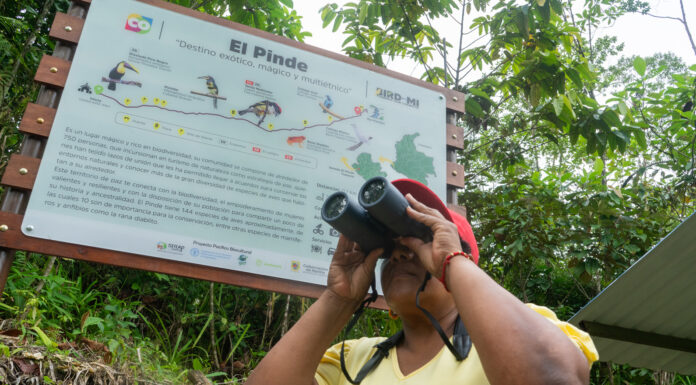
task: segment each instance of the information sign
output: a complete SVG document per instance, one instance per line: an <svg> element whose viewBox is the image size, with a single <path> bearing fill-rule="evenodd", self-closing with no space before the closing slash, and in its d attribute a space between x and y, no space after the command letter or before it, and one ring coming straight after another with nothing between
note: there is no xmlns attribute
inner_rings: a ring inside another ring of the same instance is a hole
<svg viewBox="0 0 696 385"><path fill-rule="evenodd" d="M409 177L429 185L444 201L446 185L445 100L438 92L294 47L136 1L95 0L91 4L23 222L22 231L29 236L323 285L338 234L321 221L319 209L326 196L340 189L354 196L365 180L378 174L393 179Z"/></svg>

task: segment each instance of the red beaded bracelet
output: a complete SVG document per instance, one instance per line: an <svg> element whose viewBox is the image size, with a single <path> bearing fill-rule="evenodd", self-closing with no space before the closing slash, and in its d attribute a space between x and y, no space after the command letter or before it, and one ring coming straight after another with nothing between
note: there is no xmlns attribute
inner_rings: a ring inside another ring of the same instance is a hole
<svg viewBox="0 0 696 385"><path fill-rule="evenodd" d="M449 292L449 290L445 281L445 275L447 266L450 264L452 258L456 256L461 255L467 258L473 262L473 257L469 254L462 251L458 251L450 253L446 256L443 264L441 276L440 276L439 280L443 285L448 292Z"/></svg>

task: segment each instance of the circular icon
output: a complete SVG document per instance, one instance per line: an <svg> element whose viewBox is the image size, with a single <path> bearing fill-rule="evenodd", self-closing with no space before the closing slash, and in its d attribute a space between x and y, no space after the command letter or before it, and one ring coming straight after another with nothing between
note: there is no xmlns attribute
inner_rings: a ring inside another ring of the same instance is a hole
<svg viewBox="0 0 696 385"><path fill-rule="evenodd" d="M165 100L161 100L160 104L161 104L162 107L165 107L167 105L167 101Z"/></svg>
<svg viewBox="0 0 696 385"><path fill-rule="evenodd" d="M180 136L184 134L185 132L186 131L182 128L179 128L178 131L177 131Z"/></svg>
<svg viewBox="0 0 696 385"><path fill-rule="evenodd" d="M148 98L146 97L142 97L141 100L142 103L145 104L148 102Z"/></svg>
<svg viewBox="0 0 696 385"><path fill-rule="evenodd" d="M104 87L100 85L98 85L94 87L94 93L98 95L102 93L104 89Z"/></svg>
<svg viewBox="0 0 696 385"><path fill-rule="evenodd" d="M153 125L154 129L156 130L160 128L160 124L159 122L155 122Z"/></svg>
<svg viewBox="0 0 696 385"><path fill-rule="evenodd" d="M158 104L160 103L160 99L158 98L153 98L153 102L154 104Z"/></svg>
<svg viewBox="0 0 696 385"><path fill-rule="evenodd" d="M130 105L131 101L131 99L127 98L124 99L124 103L126 106Z"/></svg>
<svg viewBox="0 0 696 385"><path fill-rule="evenodd" d="M231 116L235 116L237 115L237 111L234 109L230 110L230 112Z"/></svg>
<svg viewBox="0 0 696 385"><path fill-rule="evenodd" d="M192 248L190 251L190 255L194 257L196 257L200 254L200 250L196 248Z"/></svg>
<svg viewBox="0 0 696 385"><path fill-rule="evenodd" d="M329 115L328 116L328 121L331 122L333 121L333 116Z"/></svg>
<svg viewBox="0 0 696 385"><path fill-rule="evenodd" d="M307 126L309 122L307 121L309 120L303 120L303 125L306 126Z"/></svg>
<svg viewBox="0 0 696 385"><path fill-rule="evenodd" d="M273 130L274 126L272 123L269 123L268 126L269 130Z"/></svg>
<svg viewBox="0 0 696 385"><path fill-rule="evenodd" d="M123 116L123 121L127 123L130 121L130 116L126 115Z"/></svg>

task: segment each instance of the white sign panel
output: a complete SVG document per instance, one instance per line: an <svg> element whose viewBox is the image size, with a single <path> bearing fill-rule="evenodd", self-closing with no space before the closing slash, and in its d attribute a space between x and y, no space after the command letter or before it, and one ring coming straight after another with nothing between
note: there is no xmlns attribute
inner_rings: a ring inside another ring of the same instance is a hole
<svg viewBox="0 0 696 385"><path fill-rule="evenodd" d="M321 220L319 210L326 196L340 189L354 196L366 179L380 174L390 179L409 177L425 183L444 199L446 186L445 151L445 100L439 93L313 53L135 1L95 0L91 5L23 223L23 231L30 236L325 285L327 270L338 235Z"/></svg>

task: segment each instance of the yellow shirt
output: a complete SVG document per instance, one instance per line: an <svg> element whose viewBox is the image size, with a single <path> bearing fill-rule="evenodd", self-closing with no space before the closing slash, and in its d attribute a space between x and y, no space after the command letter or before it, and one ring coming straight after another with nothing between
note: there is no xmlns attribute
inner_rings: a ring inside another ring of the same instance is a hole
<svg viewBox="0 0 696 385"><path fill-rule="evenodd" d="M413 372L405 376L401 373L398 363L396 348L392 348L389 353L373 371L362 381L361 385L412 385L435 384L442 385L455 384L460 385L489 384L484 372L475 347L473 345L469 355L464 361L457 361L447 348L443 347L440 352L427 363ZM560 321L549 308L528 304L528 306L547 318L563 331L581 350L586 357L590 365L599 358L595 346L588 334L565 322ZM353 339L345 342L345 354L346 368L353 378L375 351L374 346L386 339L384 337ZM339 343L328 349L323 357L315 375L318 385L351 385L342 374L340 367L340 354L341 344Z"/></svg>

